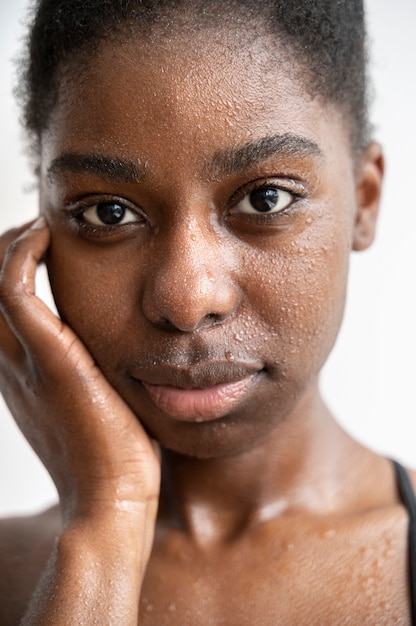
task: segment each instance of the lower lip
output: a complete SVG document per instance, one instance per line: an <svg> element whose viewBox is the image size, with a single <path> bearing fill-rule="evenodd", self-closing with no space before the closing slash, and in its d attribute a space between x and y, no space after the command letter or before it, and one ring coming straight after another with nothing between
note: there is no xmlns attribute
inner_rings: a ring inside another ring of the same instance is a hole
<svg viewBox="0 0 416 626"><path fill-rule="evenodd" d="M204 389L185 389L171 386L155 385L142 382L143 386L156 406L165 413L179 421L202 422L218 419L224 416L241 400L253 383L255 374L236 382L220 384Z"/></svg>

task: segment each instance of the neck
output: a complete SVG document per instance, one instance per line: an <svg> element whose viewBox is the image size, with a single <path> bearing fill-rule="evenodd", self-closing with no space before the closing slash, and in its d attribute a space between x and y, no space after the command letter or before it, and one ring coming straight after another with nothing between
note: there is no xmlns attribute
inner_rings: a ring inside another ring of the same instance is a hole
<svg viewBox="0 0 416 626"><path fill-rule="evenodd" d="M340 484L344 477L344 469L339 459L350 459L354 449L359 447L339 428L322 402L316 384L299 403L295 410L263 441L250 449L228 457L204 459L191 458L165 451L163 460L161 518L169 523L175 523L199 542L206 543L229 541L249 527L276 517L284 513L300 511L319 512L335 510L340 498Z"/></svg>

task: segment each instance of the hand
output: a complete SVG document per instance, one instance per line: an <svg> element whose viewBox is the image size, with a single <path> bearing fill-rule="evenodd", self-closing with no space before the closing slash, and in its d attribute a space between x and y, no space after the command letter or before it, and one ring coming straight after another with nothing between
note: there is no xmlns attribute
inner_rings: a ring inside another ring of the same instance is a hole
<svg viewBox="0 0 416 626"><path fill-rule="evenodd" d="M34 284L36 269L49 245L50 232L42 218L31 225L6 233L0 239L0 389L19 427L48 470L58 489L65 520L70 521L80 516L96 515L109 510L142 511L151 500L157 506L160 477L160 463L155 447L144 431L139 421L107 381L78 337L36 297Z"/></svg>
<svg viewBox="0 0 416 626"><path fill-rule="evenodd" d="M59 491L64 521L64 526L36 591L21 623L27 626L63 626L69 623L122 623L130 626L137 625L140 592L152 546L159 493L160 464L156 448L147 436L137 418L103 376L86 348L72 330L53 314L35 294L35 272L49 245L50 233L44 219L7 233L0 238L0 389L18 425L48 470Z"/></svg>

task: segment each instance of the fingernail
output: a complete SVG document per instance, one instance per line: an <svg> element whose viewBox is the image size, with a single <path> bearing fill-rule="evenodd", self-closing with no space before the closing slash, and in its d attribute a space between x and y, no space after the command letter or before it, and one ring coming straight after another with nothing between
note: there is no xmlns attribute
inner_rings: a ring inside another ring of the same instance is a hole
<svg viewBox="0 0 416 626"><path fill-rule="evenodd" d="M39 230L45 228L47 224L45 218L42 216L41 216L31 225L30 230Z"/></svg>

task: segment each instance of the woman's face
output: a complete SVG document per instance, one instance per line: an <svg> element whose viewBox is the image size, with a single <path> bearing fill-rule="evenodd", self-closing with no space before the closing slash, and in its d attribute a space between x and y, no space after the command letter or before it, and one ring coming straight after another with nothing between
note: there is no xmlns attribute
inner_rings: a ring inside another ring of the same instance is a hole
<svg viewBox="0 0 416 626"><path fill-rule="evenodd" d="M304 93L292 63L271 61L270 40L244 43L217 32L216 37L201 36L196 44L189 38L171 37L151 46L136 39L122 45L107 42L76 77L73 71L61 90L61 98L42 143L41 206L53 232L48 264L53 292L61 317L80 335L108 379L154 437L175 451L202 456L222 455L249 448L275 430L283 421L306 407L320 369L333 344L342 318L349 253L353 244L357 209L357 192L348 131L339 112Z"/></svg>

